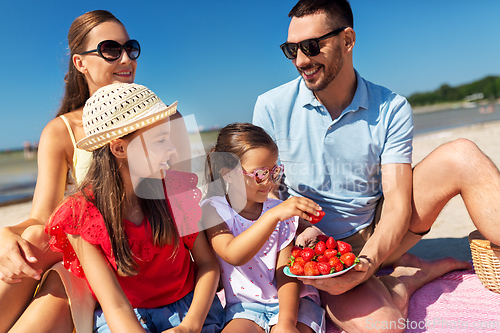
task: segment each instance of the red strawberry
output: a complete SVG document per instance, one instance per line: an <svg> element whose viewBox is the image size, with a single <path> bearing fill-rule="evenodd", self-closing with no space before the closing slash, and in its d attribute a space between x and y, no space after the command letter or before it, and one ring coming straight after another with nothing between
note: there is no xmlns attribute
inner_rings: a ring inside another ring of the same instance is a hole
<svg viewBox="0 0 500 333"><path fill-rule="evenodd" d="M352 246L349 244L345 242L341 241L337 241L337 248L340 255L347 253L352 252Z"/></svg>
<svg viewBox="0 0 500 333"><path fill-rule="evenodd" d="M296 258L301 256L300 255L302 250L302 248L298 246L293 246L291 252L292 256Z"/></svg>
<svg viewBox="0 0 500 333"><path fill-rule="evenodd" d="M357 258L356 257L353 253L349 252L349 253L342 254L340 257L341 262L342 261L346 268L350 267L351 266L355 263Z"/></svg>
<svg viewBox="0 0 500 333"><path fill-rule="evenodd" d="M317 255L320 255L324 254L325 250L326 250L326 246L325 242L321 241L319 241L315 246L314 250Z"/></svg>
<svg viewBox="0 0 500 333"><path fill-rule="evenodd" d="M330 267L329 263L323 262L319 262L317 265L319 273L322 275L325 275L330 274L331 266Z"/></svg>
<svg viewBox="0 0 500 333"><path fill-rule="evenodd" d="M311 218L310 223L315 224L319 222L325 215L325 212L323 211L316 211L320 214L318 216L310 214L308 214Z"/></svg>
<svg viewBox="0 0 500 333"><path fill-rule="evenodd" d="M335 257L330 258L329 263L333 270L336 272L342 271L344 269L343 266L343 265L339 258L335 256Z"/></svg>
<svg viewBox="0 0 500 333"><path fill-rule="evenodd" d="M295 259L294 264L298 264L302 266L302 268L305 264L305 262L304 258L300 257L296 258Z"/></svg>
<svg viewBox="0 0 500 333"><path fill-rule="evenodd" d="M324 241L326 244L326 240L327 241L329 237L327 235L321 234L322 235L318 235L317 238L318 241Z"/></svg>
<svg viewBox="0 0 500 333"><path fill-rule="evenodd" d="M328 258L329 260L332 256L333 257L337 255L337 250L335 249L331 249L327 248L325 251L324 256Z"/></svg>
<svg viewBox="0 0 500 333"><path fill-rule="evenodd" d="M333 237L329 237L326 242L326 245L327 249L335 249L337 247L337 243Z"/></svg>
<svg viewBox="0 0 500 333"><path fill-rule="evenodd" d="M319 262L324 262L328 263L329 259L329 258L324 255L320 255L318 256L317 256L316 260L319 264Z"/></svg>
<svg viewBox="0 0 500 333"><path fill-rule="evenodd" d="M318 263L313 261L309 261L308 263L307 261L304 267L304 272L306 276L316 276L320 274L317 266L318 264Z"/></svg>
<svg viewBox="0 0 500 333"><path fill-rule="evenodd" d="M296 262L290 267L290 271L292 274L301 276L304 275L304 267L297 262Z"/></svg>
<svg viewBox="0 0 500 333"><path fill-rule="evenodd" d="M301 253L301 257L303 258L305 262L308 262L312 260L315 254L314 250L311 248L307 247L303 249Z"/></svg>

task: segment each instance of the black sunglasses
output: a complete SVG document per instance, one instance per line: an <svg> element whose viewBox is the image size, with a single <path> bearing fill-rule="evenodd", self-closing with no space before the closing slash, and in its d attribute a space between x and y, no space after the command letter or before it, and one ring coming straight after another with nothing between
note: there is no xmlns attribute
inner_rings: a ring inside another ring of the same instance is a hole
<svg viewBox="0 0 500 333"><path fill-rule="evenodd" d="M99 43L96 49L79 53L82 55L94 52L97 52L100 56L106 60L110 61L114 61L120 58L124 49L128 56L132 61L138 58L140 54L140 46L138 41L134 40L129 40L123 45L115 41L111 40L106 40Z"/></svg>
<svg viewBox="0 0 500 333"><path fill-rule="evenodd" d="M320 53L320 48L319 43L320 41L337 35L341 33L341 32L348 27L342 27L324 35L318 38L307 39L302 41L298 43L293 43L287 42L280 45L280 47L285 55L289 59L295 59L297 56L298 49L300 46L301 51L307 56L311 57L316 56Z"/></svg>

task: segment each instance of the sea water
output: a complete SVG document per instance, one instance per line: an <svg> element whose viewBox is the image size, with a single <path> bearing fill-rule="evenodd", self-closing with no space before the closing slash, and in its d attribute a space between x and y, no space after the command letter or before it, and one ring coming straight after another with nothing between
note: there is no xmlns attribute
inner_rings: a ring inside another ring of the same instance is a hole
<svg viewBox="0 0 500 333"><path fill-rule="evenodd" d="M36 182L37 174L36 156L25 158L23 151L16 151L8 153L0 153L0 205L11 202L15 202L23 199L30 198L33 194Z"/></svg>

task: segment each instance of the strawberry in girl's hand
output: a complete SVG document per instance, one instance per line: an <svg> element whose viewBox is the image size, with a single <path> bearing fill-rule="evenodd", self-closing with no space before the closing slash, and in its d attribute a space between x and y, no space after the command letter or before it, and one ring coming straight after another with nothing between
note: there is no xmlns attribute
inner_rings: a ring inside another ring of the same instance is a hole
<svg viewBox="0 0 500 333"><path fill-rule="evenodd" d="M326 243L327 250L328 249L335 249L337 247L337 243L333 237L328 237L328 238L325 243Z"/></svg>
<svg viewBox="0 0 500 333"><path fill-rule="evenodd" d="M337 241L337 248L340 255L347 253L352 252L352 246L349 244L345 242L341 241Z"/></svg>
<svg viewBox="0 0 500 333"><path fill-rule="evenodd" d="M308 262L312 260L315 255L314 249L307 247L303 249L301 253L301 257L303 258L305 262Z"/></svg>
<svg viewBox="0 0 500 333"><path fill-rule="evenodd" d="M342 254L340 257L340 261L342 261L346 268L351 267L355 262L359 262L359 261L353 253L349 252L349 253Z"/></svg>
<svg viewBox="0 0 500 333"><path fill-rule="evenodd" d="M301 276L304 275L304 266L297 262L295 262L289 269L292 274Z"/></svg>
<svg viewBox="0 0 500 333"><path fill-rule="evenodd" d="M308 263L307 261L304 267L304 274L307 276L315 276L320 275L320 273L318 269L318 263L314 261L309 261Z"/></svg>
<svg viewBox="0 0 500 333"><path fill-rule="evenodd" d="M331 268L331 266L326 262L318 262L317 266L318 270L321 275L325 275L330 274Z"/></svg>
<svg viewBox="0 0 500 333"><path fill-rule="evenodd" d="M319 215L318 216L310 214L308 214L311 218L310 223L315 224L317 223L325 216L325 212L323 211L318 211Z"/></svg>
<svg viewBox="0 0 500 333"><path fill-rule="evenodd" d="M323 255L326 249L326 245L324 241L319 241L315 246L314 250L317 255Z"/></svg>
<svg viewBox="0 0 500 333"><path fill-rule="evenodd" d="M341 271L344 269L343 264L337 256L330 258L329 263L330 265L336 273L337 272Z"/></svg>

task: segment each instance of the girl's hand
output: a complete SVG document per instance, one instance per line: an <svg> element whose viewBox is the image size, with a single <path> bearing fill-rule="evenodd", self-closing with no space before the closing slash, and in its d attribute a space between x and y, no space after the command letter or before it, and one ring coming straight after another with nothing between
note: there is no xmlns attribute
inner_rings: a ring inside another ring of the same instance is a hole
<svg viewBox="0 0 500 333"><path fill-rule="evenodd" d="M270 210L274 213L279 221L283 221L293 216L298 216L310 222L311 218L308 214L317 216L319 211L323 209L313 201L307 198L301 197L290 197L285 201Z"/></svg>
<svg viewBox="0 0 500 333"><path fill-rule="evenodd" d="M296 326L291 322L289 321L278 321L278 323L272 327L271 332L272 333L300 333Z"/></svg>

